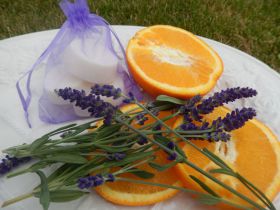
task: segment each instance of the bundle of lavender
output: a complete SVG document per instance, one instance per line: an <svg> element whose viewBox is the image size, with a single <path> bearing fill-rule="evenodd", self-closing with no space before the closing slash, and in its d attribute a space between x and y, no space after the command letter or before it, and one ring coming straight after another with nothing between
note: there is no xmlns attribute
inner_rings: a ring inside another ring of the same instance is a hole
<svg viewBox="0 0 280 210"><path fill-rule="evenodd" d="M232 88L216 93L211 97L204 99L200 96L196 96L188 100L184 100L162 95L152 102L138 102L132 94L124 95L121 90L109 85L100 86L96 84L88 95L83 91L68 88L56 90L58 96L89 112L93 118L91 121L80 125L74 124L62 127L44 135L31 143L8 148L3 151L7 155L0 165L0 174L5 175L9 178L26 173L38 173L41 183L31 191L23 195L4 202L2 208L30 197L38 197L44 210L48 209L51 202L65 202L77 199L89 193L90 189L111 182L129 182L179 190L193 195L204 204L213 205L224 203L235 208L246 209L275 209L270 200L256 187L244 177L234 170L224 161L208 149L198 147L193 140L215 142L221 141L226 142L231 140L231 131L241 127L256 115L256 111L251 108L236 109L224 117L219 117L211 123L205 121L203 116L212 112L215 108L238 99L251 97L257 94L255 90L248 88ZM191 176L192 180L198 184L203 190L199 191L178 186L152 182L148 180L155 175L148 171L141 169L141 165L146 164L155 169L160 173L171 168L178 163L189 166L198 173L212 181L243 201L242 203L238 203L220 194L197 177ZM211 171L205 170L189 160L188 154L181 149L181 142L187 144L208 159L217 167ZM241 193L225 182L217 178L216 174L222 174L238 179L250 191L255 195L255 200ZM109 97L116 99L123 98L123 103L134 104L136 108L124 111L100 98ZM184 117L181 126L171 127L165 122L180 116ZM155 161L158 152L163 152L169 164L160 164ZM59 166L50 176L45 176L44 169L53 165ZM12 168L32 160L25 168L13 172ZM170 109L170 114L164 117L159 117L159 113ZM128 178L123 174L132 174L142 179Z"/></svg>

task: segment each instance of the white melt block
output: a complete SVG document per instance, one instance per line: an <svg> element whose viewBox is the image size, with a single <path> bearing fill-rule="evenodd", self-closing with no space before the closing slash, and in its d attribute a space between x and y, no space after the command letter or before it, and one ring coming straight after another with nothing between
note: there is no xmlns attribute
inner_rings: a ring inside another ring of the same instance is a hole
<svg viewBox="0 0 280 210"><path fill-rule="evenodd" d="M96 39L96 37L91 37L82 39L76 38L68 45L63 53L62 58L62 62L64 65L64 69L75 76L83 80L87 81L91 83L104 84L112 83L117 76L117 72L118 58L110 50L106 41L106 36Z"/></svg>
<svg viewBox="0 0 280 210"><path fill-rule="evenodd" d="M55 89L62 89L66 87L70 87L74 89L82 90L82 89L89 93L91 85L91 84L76 77L72 75L67 72L63 71L63 69L61 66L57 66L55 69L51 69L46 75L44 88L47 95L50 101L55 104L60 105L68 104L71 103L67 100L64 100L55 93Z"/></svg>

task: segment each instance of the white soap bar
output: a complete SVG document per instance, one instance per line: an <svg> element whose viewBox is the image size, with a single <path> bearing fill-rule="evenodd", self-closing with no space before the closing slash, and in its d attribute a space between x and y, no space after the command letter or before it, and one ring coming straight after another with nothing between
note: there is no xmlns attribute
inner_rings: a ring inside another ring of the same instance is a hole
<svg viewBox="0 0 280 210"><path fill-rule="evenodd" d="M117 75L117 71L118 59L110 50L107 42L105 34L100 34L100 37L94 36L88 37L83 39L75 38L66 48L63 53L61 58L64 66L64 70L83 80L85 80L91 83L104 84L112 83Z"/></svg>
<svg viewBox="0 0 280 210"><path fill-rule="evenodd" d="M45 79L45 83L44 88L47 95L51 102L58 105L69 104L69 100L64 100L56 94L54 90L57 89L62 89L66 87L71 87L71 88L80 90L82 89L89 93L91 85L91 84L80 79L76 77L75 77L67 72L63 71L61 66L57 66L57 67L52 69L47 72Z"/></svg>

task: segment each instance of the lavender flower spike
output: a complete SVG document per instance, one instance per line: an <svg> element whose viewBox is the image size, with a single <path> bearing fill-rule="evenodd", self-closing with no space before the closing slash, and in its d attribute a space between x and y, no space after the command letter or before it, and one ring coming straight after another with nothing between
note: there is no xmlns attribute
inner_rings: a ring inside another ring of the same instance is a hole
<svg viewBox="0 0 280 210"><path fill-rule="evenodd" d="M253 89L247 87L243 88L237 87L235 88L229 88L220 92L215 93L213 96L206 99L202 101L202 103L197 106L197 109L198 113L202 114L206 114L211 113L214 109L216 107L221 106L224 104L235 101L236 99L245 98L251 97L257 95L257 91Z"/></svg>
<svg viewBox="0 0 280 210"><path fill-rule="evenodd" d="M14 168L18 166L31 160L31 158L29 157L19 158L15 157L11 157L8 155L6 155L4 159L3 157L1 164L0 162L0 176L5 174L9 172Z"/></svg>
<svg viewBox="0 0 280 210"><path fill-rule="evenodd" d="M77 180L77 184L80 189L87 189L92 187L96 187L101 185L105 182L111 182L115 181L115 176L113 174L109 174L106 176L100 175L102 174L96 174L98 175L85 177L80 178Z"/></svg>
<svg viewBox="0 0 280 210"><path fill-rule="evenodd" d="M84 110L87 109L91 116L96 117L104 117L104 124L106 125L110 124L113 116L116 110L116 108L111 104L107 102L105 102L98 96L92 94L86 95L84 90L80 91L75 89L69 88L66 88L62 89L56 90L57 94L65 100L70 100L70 102L75 102L75 106L77 106Z"/></svg>
<svg viewBox="0 0 280 210"><path fill-rule="evenodd" d="M91 92L92 94L104 96L109 97L113 97L113 99L117 99L121 97L122 92L120 88L114 88L114 86L112 85L104 85L102 86L97 84L91 88Z"/></svg>
<svg viewBox="0 0 280 210"><path fill-rule="evenodd" d="M240 110L236 109L229 114L229 113L222 119L218 119L218 121L214 123L222 125L224 130L228 132L237 129L241 127L245 124L245 122L251 119L256 116L256 112L254 109L250 108L243 108Z"/></svg>
<svg viewBox="0 0 280 210"><path fill-rule="evenodd" d="M110 160L114 160L118 161L123 160L126 156L126 154L125 153L117 152L118 153L108 154L107 158Z"/></svg>

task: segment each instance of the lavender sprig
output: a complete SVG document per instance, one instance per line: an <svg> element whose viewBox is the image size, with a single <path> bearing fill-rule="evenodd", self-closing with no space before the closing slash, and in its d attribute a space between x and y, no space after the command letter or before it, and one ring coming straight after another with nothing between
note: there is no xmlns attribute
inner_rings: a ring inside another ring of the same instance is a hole
<svg viewBox="0 0 280 210"><path fill-rule="evenodd" d="M109 174L106 176L99 174L98 174L94 176L82 177L84 178L79 178L77 182L78 188L83 189L88 189L94 187L100 186L101 185L105 182L112 182L116 179L115 178L113 174Z"/></svg>
<svg viewBox="0 0 280 210"><path fill-rule="evenodd" d="M0 165L0 176L3 175L7 174L9 172L13 169L17 167L22 164L29 162L32 159L29 157L18 158L16 157L12 157L8 155L6 155L5 158L2 159Z"/></svg>
<svg viewBox="0 0 280 210"><path fill-rule="evenodd" d="M185 114L184 115L184 120L187 122L191 122L192 120L201 121L202 119L202 114L208 114L212 112L215 108L242 98L247 98L252 97L257 95L257 91L251 88L246 87L244 88L237 87L235 88L229 88L220 92L218 92L214 93L214 95L208 98L201 101L201 96L196 96L187 101L185 105L180 108L181 113Z"/></svg>
<svg viewBox="0 0 280 210"><path fill-rule="evenodd" d="M87 109L91 116L96 118L100 117L104 117L104 122L105 126L110 124L114 114L116 111L116 107L115 107L111 104L101 99L99 95L94 95L91 93L87 95L86 95L85 91L81 90L81 91L74 89L68 87L63 89L56 90L57 94L65 100L69 100L71 102L75 102L75 106L79 107L84 110ZM106 91L101 90L97 93L102 94L107 92ZM115 91L117 95L119 91ZM94 88L91 90L95 90ZM113 96L116 97L116 95Z"/></svg>
<svg viewBox="0 0 280 210"><path fill-rule="evenodd" d="M221 128L228 132L235 130L244 126L245 122L246 122L256 116L256 111L252 108L242 108L241 110L237 109L226 115L227 116L223 118L219 118L213 122L213 126L214 126L217 128Z"/></svg>
<svg viewBox="0 0 280 210"><path fill-rule="evenodd" d="M255 111L249 107L241 110L235 110L223 118L218 118L210 124L206 122L198 124L192 121L202 121L203 110L210 111L222 104L243 97L247 97L256 94L248 89L237 88L216 94L210 99L202 100L201 96L197 96L186 102L175 98L161 97L160 103L155 103L151 106L138 102L131 93L127 96L122 95L121 91L109 85L97 86L92 88L89 94L82 90L81 91L67 88L56 91L63 99L68 100L78 106L89 111L95 117L103 118L104 125L95 129L90 133L82 132L95 125L90 124L71 127L51 132L60 135L62 139L49 139L44 136L32 145L26 145L8 149L12 153L19 148L21 154L32 154L43 161L33 165L22 172L35 172L40 167L45 168L44 157L54 162L49 165L64 162L65 163L54 175L54 181L47 184L52 193L58 189L57 194L64 186L68 187L73 200L82 195L90 188L99 186L109 181L122 180L116 175L124 173L132 173L141 177L149 178L152 174L135 166L146 163L158 170L164 170L173 166L178 162L185 164L234 194L258 209L265 209L256 202L238 192L212 175L192 163L179 146L178 141L185 141L196 149L232 176L236 176L235 172L218 159L209 151L199 148L189 140L194 139L199 139L211 141L227 141L231 138L229 132L242 126L248 120L255 116ZM142 111L132 117L117 110L117 108L102 100L101 97L110 97L116 98L124 97L124 102L134 103L140 107ZM154 160L158 150L166 151L168 160L174 161L163 166L150 162ZM174 130L164 122L183 113L185 118L183 125ZM220 197L211 196L211 202L218 202L222 201L237 207L242 207ZM166 110L172 108L172 114L165 118L157 117L159 110ZM25 196L5 202L4 206L32 196L32 192ZM274 209L269 200L267 202L265 195L257 197L270 209ZM145 124L148 117L156 120ZM144 126L133 126L135 121ZM36 150L28 150L30 148L36 146ZM93 157L89 160L85 159L89 155ZM88 175L93 173L101 173L93 176ZM206 100L211 104L206 107ZM36 193L41 189L35 189ZM203 194L204 197L210 194ZM177 187L181 190L185 189Z"/></svg>
<svg viewBox="0 0 280 210"><path fill-rule="evenodd" d="M257 91L251 88L246 87L244 88L237 87L235 88L229 88L220 92L215 93L212 97L206 98L208 99L203 100L201 104L197 105L197 109L198 113L203 114L208 114L212 112L216 107L221 106L230 102L232 102L238 99L244 98L248 98L257 95Z"/></svg>
<svg viewBox="0 0 280 210"><path fill-rule="evenodd" d="M91 94L97 95L97 96L99 95L109 97L113 97L113 99L117 99L121 97L122 96L122 92L120 88L114 88L114 86L110 85L99 85L98 84L94 85L91 89Z"/></svg>

